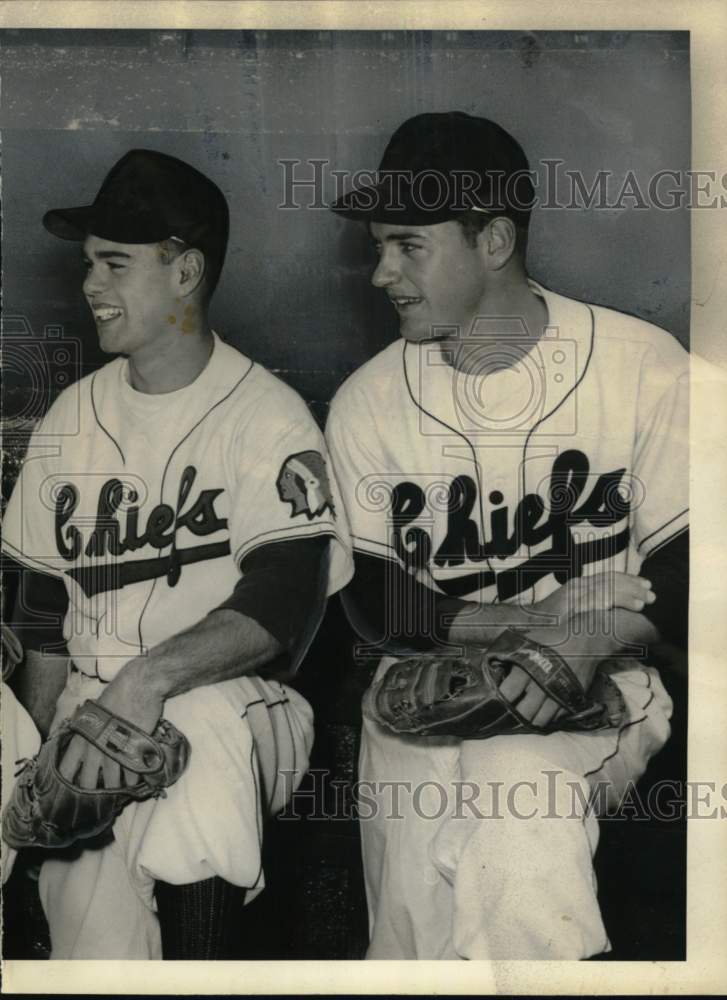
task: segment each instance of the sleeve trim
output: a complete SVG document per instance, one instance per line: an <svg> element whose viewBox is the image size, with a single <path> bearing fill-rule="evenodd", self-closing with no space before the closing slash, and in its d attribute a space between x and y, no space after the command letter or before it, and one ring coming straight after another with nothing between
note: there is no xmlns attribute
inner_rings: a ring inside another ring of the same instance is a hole
<svg viewBox="0 0 727 1000"><path fill-rule="evenodd" d="M342 544L342 538L338 531L330 524L313 524L309 525L299 525L289 528L274 529L257 535L241 544L235 552L234 560L237 565L254 550L269 543L308 537L329 536L334 538Z"/></svg>
<svg viewBox="0 0 727 1000"><path fill-rule="evenodd" d="M354 551L358 551L369 555L380 556L393 559L399 564L393 546L371 539L365 537L351 534Z"/></svg>
<svg viewBox="0 0 727 1000"><path fill-rule="evenodd" d="M651 557L664 548L689 531L689 524L685 524L678 530L661 541L648 551L648 556Z"/></svg>
<svg viewBox="0 0 727 1000"><path fill-rule="evenodd" d="M2 544L2 548L13 558L18 562L25 567L61 580L65 582L66 578L65 573L60 569L55 568L46 563L31 557L24 553L11 542L5 538Z"/></svg>
<svg viewBox="0 0 727 1000"><path fill-rule="evenodd" d="M637 547L637 551L644 557L651 554L682 533L688 528L688 519L689 509L686 508L643 539Z"/></svg>
<svg viewBox="0 0 727 1000"><path fill-rule="evenodd" d="M246 542L237 549L234 556L235 563L239 566L241 562L255 550L270 543L309 537L328 537L339 544L344 553L350 551L347 542L342 536L331 524L322 524L298 525L293 530L286 528L265 532ZM335 559L330 560L327 594L328 598L347 585L353 577L354 570L351 559L346 558L346 568L343 573L335 573Z"/></svg>

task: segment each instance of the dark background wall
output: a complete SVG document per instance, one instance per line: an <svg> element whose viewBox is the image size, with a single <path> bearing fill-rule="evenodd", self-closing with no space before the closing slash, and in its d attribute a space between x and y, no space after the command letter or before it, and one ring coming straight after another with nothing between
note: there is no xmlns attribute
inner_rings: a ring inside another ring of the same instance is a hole
<svg viewBox="0 0 727 1000"><path fill-rule="evenodd" d="M283 159L299 159L301 176L313 176L307 160L325 160L323 201L334 198L332 170L375 169L390 133L404 118L425 110L460 109L494 118L521 140L534 167L545 158L565 161L559 170L581 170L589 186L600 169L613 172L608 191L617 194L631 169L643 191L657 169L688 170L690 142L688 33L459 32L402 32L4 31L2 35L2 142L4 301L6 315L24 315L37 335L49 323L80 339L84 370L101 363L92 324L80 294L81 270L77 250L47 235L39 222L46 208L90 202L107 170L129 147L147 146L181 156L212 176L228 196L232 212L230 251L212 317L225 338L287 378L308 400L323 404L344 376L396 336L396 321L383 297L367 284L372 262L364 231L322 209L279 210L285 197ZM688 212L638 209L628 197L619 210L537 211L533 220L528 266L535 277L556 290L632 312L667 328L684 342L688 337L689 231ZM300 189L300 203L309 207L313 193Z"/></svg>
<svg viewBox="0 0 727 1000"><path fill-rule="evenodd" d="M542 159L563 160L561 170L580 170L589 187L600 170L609 171L612 203L631 170L641 190L657 170L686 171L690 165L689 49L687 33L410 32L5 31L0 33L5 394L5 415L38 416L66 380L103 363L81 291L80 249L52 238L40 225L44 210L92 201L107 170L128 148L146 146L180 156L213 177L230 200L232 223L229 255L213 308L213 324L226 339L277 372L302 393L322 422L330 396L346 375L397 336L395 316L367 280L373 264L364 231L323 209L284 210L283 159L326 160L322 201L334 198L333 170L375 169L390 133L406 118L421 111L459 109L493 118L519 138L535 168ZM621 208L535 212L528 263L534 277L556 290L631 312L665 327L686 344L689 318L689 222L687 212L638 208L626 197ZM241 958L359 958L367 939L356 824L344 816L333 822L277 822L267 837L269 888L240 918ZM599 867L602 901L618 958L676 958L683 954L684 840L681 826L605 824ZM353 638L334 600L301 672L300 684L314 705L318 722L313 764L335 781L354 779L360 696L370 670L352 659ZM47 946L36 898L20 866L6 894L6 957L40 957ZM672 778L683 754L683 739L660 767ZM78 342L78 353L59 360L57 347ZM311 797L298 806L303 815L320 808ZM3 479L6 493L18 464L12 460ZM19 457L23 435L7 438ZM302 189L300 202L309 207L313 195Z"/></svg>

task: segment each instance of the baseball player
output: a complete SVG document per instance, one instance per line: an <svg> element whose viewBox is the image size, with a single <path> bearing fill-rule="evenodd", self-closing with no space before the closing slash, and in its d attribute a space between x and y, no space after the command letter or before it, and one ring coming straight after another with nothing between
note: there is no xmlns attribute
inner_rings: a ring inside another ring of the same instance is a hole
<svg viewBox="0 0 727 1000"><path fill-rule="evenodd" d="M366 695L359 776L377 804L360 819L370 923L369 958L583 959L611 950L599 909L592 863L598 840L597 811L614 805L669 737L672 703L645 650L659 639L685 647L688 567L687 354L671 335L639 319L558 295L529 279L524 263L533 192L526 156L511 135L490 120L453 112L419 115L403 123L388 143L375 184L352 191L333 205L339 215L365 223L379 259L371 282L386 293L399 317L401 337L360 368L340 388L331 405L326 438L352 531L356 573L342 597L350 620L379 664L374 684L404 655L490 644L508 627L560 653L587 691L600 662L619 654L613 677L627 709L621 725L592 732L519 733L480 739L404 736L378 725L370 692ZM559 705L517 667L501 683L500 690L535 727L558 722Z"/></svg>
<svg viewBox="0 0 727 1000"><path fill-rule="evenodd" d="M22 568L22 589L16 619L29 661L18 673L24 698L44 736L87 698L150 734L162 715L185 735L192 750L186 770L165 796L129 805L113 824L113 837L65 852L50 851L40 873L40 895L51 928L52 958L234 958L234 907L250 900L262 889L261 842L264 817L281 809L305 770L312 741L312 712L305 699L280 679L292 677L320 621L327 596L351 577L345 518L326 459L322 437L299 395L211 331L206 313L224 261L228 230L227 200L213 182L189 165L159 152L140 149L128 152L110 171L92 205L49 211L42 220L50 234L82 244L86 275L83 288L104 351L119 356L60 395L33 436L4 522L4 553ZM65 779L95 790L102 769L101 752L75 734L59 766ZM54 615L62 625L62 637L48 627Z"/></svg>

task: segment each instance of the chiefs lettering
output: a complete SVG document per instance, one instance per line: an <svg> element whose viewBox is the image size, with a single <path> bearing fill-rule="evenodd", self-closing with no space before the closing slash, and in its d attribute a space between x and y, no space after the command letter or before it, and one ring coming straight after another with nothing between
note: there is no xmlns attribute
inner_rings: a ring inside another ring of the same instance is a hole
<svg viewBox="0 0 727 1000"><path fill-rule="evenodd" d="M138 506L133 505L137 497L133 490L125 493L123 483L118 479L110 479L100 488L95 525L86 539L77 525L70 523L79 504L79 491L73 483L65 483L57 491L55 509L55 536L57 549L62 558L70 562L77 560L82 554L89 559L116 556L148 546L159 551L170 546L170 553L164 560L157 557L118 565L106 563L93 567L76 568L66 571L89 595L166 574L170 587L179 581L182 565L222 556L230 553L229 540L180 550L176 546L177 531L186 527L194 536L206 536L227 528L227 519L218 517L213 504L223 489L202 490L192 504L187 505L197 473L196 467L189 465L182 472L175 507L162 503L155 506L148 514L144 528L140 531ZM129 504L122 513L120 509L125 503Z"/></svg>
<svg viewBox="0 0 727 1000"><path fill-rule="evenodd" d="M497 583L498 598L504 600L532 586L541 578L552 573L560 584L580 574L583 565L606 558L626 548L629 537L628 524L618 533L582 543L575 541L572 528L583 521L595 526L615 525L629 516L630 504L619 491L626 469L619 469L599 476L589 494L584 494L590 469L587 457L579 450L568 450L554 461L548 489L548 503L537 493L526 494L518 503L512 517L501 493L493 491L488 498L492 507L489 539L481 539L478 525L471 515L478 495L474 479L466 475L454 477L448 491L446 536L435 552L429 531L420 526L412 526L426 507L425 494L421 487L409 481L399 483L392 492L391 509L394 548L406 568L415 572L431 563L434 568L454 567L468 563L487 562L490 557L515 555L524 547L540 546L549 540L551 546L513 568L496 573L490 569L436 581L449 596L461 596Z"/></svg>

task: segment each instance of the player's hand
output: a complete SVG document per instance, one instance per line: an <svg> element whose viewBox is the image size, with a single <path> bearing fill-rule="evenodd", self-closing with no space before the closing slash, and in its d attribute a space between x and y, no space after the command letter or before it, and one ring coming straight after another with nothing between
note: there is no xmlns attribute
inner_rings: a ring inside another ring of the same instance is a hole
<svg viewBox="0 0 727 1000"><path fill-rule="evenodd" d="M566 623L558 627L529 631L528 637L542 645L553 646L566 661L586 692L589 689L599 662L609 654L604 647L604 638L596 634L571 634ZM538 726L547 725L565 712L558 703L548 698L543 690L520 667L513 667L500 685L500 690L505 698L514 703L519 713L527 720Z"/></svg>
<svg viewBox="0 0 727 1000"><path fill-rule="evenodd" d="M134 724L148 733L152 733L162 713L163 700L142 683L142 674L131 660L106 687L97 700L108 710ZM121 783L121 768L117 763L97 749L81 736L73 735L59 765L61 776L85 789L93 789L102 784L106 787L118 787ZM128 772L124 772L124 778L129 784L136 783L138 777Z"/></svg>
<svg viewBox="0 0 727 1000"><path fill-rule="evenodd" d="M118 787L121 783L121 768L117 763L97 749L81 736L74 734L59 765L60 774L70 782L85 789L94 789L102 785L107 788ZM129 783L135 783L137 776L129 774Z"/></svg>
<svg viewBox="0 0 727 1000"><path fill-rule="evenodd" d="M575 615L609 610L618 607L635 612L641 612L646 605L653 603L656 599L649 580L641 576L613 571L578 577L572 579L535 605L537 610L569 619Z"/></svg>

